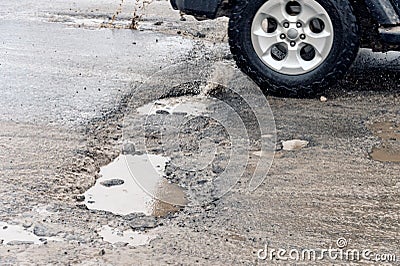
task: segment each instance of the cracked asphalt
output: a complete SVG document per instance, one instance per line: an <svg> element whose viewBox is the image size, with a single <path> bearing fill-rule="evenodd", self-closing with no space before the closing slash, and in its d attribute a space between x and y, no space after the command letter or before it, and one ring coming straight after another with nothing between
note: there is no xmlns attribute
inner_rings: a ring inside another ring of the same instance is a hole
<svg viewBox="0 0 400 266"><path fill-rule="evenodd" d="M259 155L261 133L247 107L235 102L236 96L215 91L205 94L225 101L239 113L249 132L249 145L251 153L243 178L224 197L215 197L218 187L213 178L227 167L232 144L226 131L217 121L203 117L194 117L186 122L186 131L173 130L163 131L160 121L172 124L181 122L185 114L160 112L146 117L135 109L161 97L166 99L202 95L208 77L249 88L255 86L243 76L244 83L237 83L241 75L215 74L212 67L221 61L228 70L234 67L227 42L226 29L227 19L198 22L171 10L167 1L155 1L145 8L138 30L125 29L129 23L134 3L126 2L114 22L109 22L121 2L109 0L95 1L74 1L24 0L17 3L10 1L0 3L0 75L1 79L0 116L0 222L18 226L42 239L42 245L16 241L0 244L0 265L80 264L85 265L194 265L257 265L284 264L280 260L268 261L257 259L257 252L266 246L277 249L321 249L334 246L338 238L346 238L350 249L369 249L381 254L396 254L399 259L400 164L396 162L373 160L371 154L374 149L385 148L398 155L400 53L376 54L363 49L346 78L325 93L326 102L319 99L293 99L266 97L274 119L270 131L276 133L273 162L263 183L254 191L248 191L248 183ZM106 211L88 210L81 196L96 183L100 168L110 163L121 153L126 141L134 142L137 154L148 152L171 157L171 162L164 171L167 180L185 189L190 204L164 216L147 216L137 213L118 215ZM100 232L105 225L117 230L156 234L152 240L138 246L106 241ZM174 166L192 156L198 156L200 151L207 155L215 151L216 158L208 168L194 171L181 169ZM298 139L309 141L308 147L295 151L285 151L280 148L280 141ZM338 263L358 265L376 265L376 261L337 261L325 258L314 264L327 265ZM175 140L179 134L185 157L175 146L164 145ZM240 171L242 160L233 160L234 169ZM211 140L212 145L196 145L203 140ZM235 132L239 132L238 125L228 125ZM262 105L264 98L260 96L255 102ZM308 265L307 260L293 263Z"/></svg>

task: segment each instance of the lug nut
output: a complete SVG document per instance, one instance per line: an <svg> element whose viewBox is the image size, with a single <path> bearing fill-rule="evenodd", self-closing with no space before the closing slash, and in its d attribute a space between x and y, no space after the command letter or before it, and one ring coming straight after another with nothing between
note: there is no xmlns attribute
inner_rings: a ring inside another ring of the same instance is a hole
<svg viewBox="0 0 400 266"><path fill-rule="evenodd" d="M281 39L285 39L286 37L286 35L285 34L281 34L280 37Z"/></svg>
<svg viewBox="0 0 400 266"><path fill-rule="evenodd" d="M295 41L291 41L290 44L293 48L296 44L296 42Z"/></svg>
<svg viewBox="0 0 400 266"><path fill-rule="evenodd" d="M305 34L301 34L300 37L300 39L304 40L306 37L306 35Z"/></svg>
<svg viewBox="0 0 400 266"><path fill-rule="evenodd" d="M282 25L286 28L290 28L288 27L290 26L288 22L286 22Z"/></svg>
<svg viewBox="0 0 400 266"><path fill-rule="evenodd" d="M297 22L296 26L298 27L296 28L301 28L302 27L302 23L301 22Z"/></svg>

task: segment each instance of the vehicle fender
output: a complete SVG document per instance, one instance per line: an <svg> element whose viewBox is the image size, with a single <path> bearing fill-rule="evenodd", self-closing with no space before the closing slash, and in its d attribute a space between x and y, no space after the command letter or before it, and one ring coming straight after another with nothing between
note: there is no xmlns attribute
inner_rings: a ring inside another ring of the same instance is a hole
<svg viewBox="0 0 400 266"><path fill-rule="evenodd" d="M210 18L212 19L216 17L218 10L222 0L171 0L171 2L172 6L176 9L178 9L185 13L189 15L192 15L198 17L203 17Z"/></svg>

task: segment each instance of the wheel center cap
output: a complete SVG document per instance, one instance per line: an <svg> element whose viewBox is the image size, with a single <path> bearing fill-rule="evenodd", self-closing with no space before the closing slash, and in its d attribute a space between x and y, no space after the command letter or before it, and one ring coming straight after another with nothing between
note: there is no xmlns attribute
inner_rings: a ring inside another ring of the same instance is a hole
<svg viewBox="0 0 400 266"><path fill-rule="evenodd" d="M294 40L298 37L298 31L296 29L292 28L288 30L287 34L289 38L289 39Z"/></svg>

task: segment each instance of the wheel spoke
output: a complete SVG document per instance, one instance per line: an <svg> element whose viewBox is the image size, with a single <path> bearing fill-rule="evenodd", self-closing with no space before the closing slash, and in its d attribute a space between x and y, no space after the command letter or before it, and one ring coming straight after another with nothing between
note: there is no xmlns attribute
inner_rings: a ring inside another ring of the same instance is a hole
<svg viewBox="0 0 400 266"><path fill-rule="evenodd" d="M311 32L306 33L307 36L306 39L305 43L312 45L316 50L319 54L323 54L324 49L326 48L326 44L331 35L328 31L324 30L324 31L318 34L315 34Z"/></svg>
<svg viewBox="0 0 400 266"><path fill-rule="evenodd" d="M312 18L324 16L322 12L318 12L313 8L308 5L304 4L303 6L302 4L302 12L296 18L305 24L307 24Z"/></svg>
<svg viewBox="0 0 400 266"><path fill-rule="evenodd" d="M293 48L290 48L288 51L288 53L286 58L284 61L285 68L297 68L299 67L301 58L300 57L297 49Z"/></svg>
<svg viewBox="0 0 400 266"><path fill-rule="evenodd" d="M308 71L313 68L316 63L321 62L322 59L323 61L323 58L319 52L317 51L315 51L315 54L313 59L309 61L305 60L300 56L299 58L299 62L301 67L304 71Z"/></svg>
<svg viewBox="0 0 400 266"><path fill-rule="evenodd" d="M262 13L268 16L274 17L277 21L280 25L281 24L285 21L286 21L290 20L290 16L286 13L285 8L286 1L282 0L280 0L278 4L277 2L274 6L266 8L267 9L262 10Z"/></svg>
<svg viewBox="0 0 400 266"><path fill-rule="evenodd" d="M257 29L252 33L257 36L259 47L261 50L262 54L264 54L269 51L272 46L278 43L278 40L277 40L279 33L277 32L270 34L271 33L267 33L260 28L261 29Z"/></svg>
<svg viewBox="0 0 400 266"><path fill-rule="evenodd" d="M262 58L267 62L268 62L272 65L273 65L275 69L279 71L280 70L284 67L285 63L285 60L279 61L275 60L272 56L271 53L265 53Z"/></svg>

